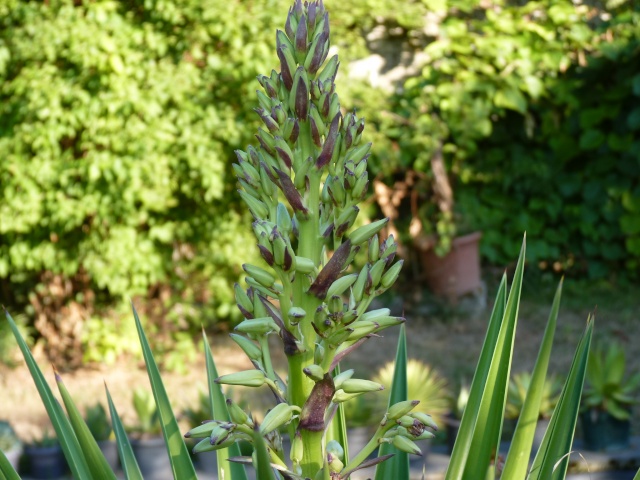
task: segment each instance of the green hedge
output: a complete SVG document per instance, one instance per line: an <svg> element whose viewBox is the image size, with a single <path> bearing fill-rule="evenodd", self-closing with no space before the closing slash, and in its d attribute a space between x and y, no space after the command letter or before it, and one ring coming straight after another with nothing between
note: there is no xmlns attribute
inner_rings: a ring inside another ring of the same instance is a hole
<svg viewBox="0 0 640 480"><path fill-rule="evenodd" d="M409 79L395 105L412 127L395 135L402 151L395 175L410 168L427 174L427 182L420 184L421 214L428 231L447 231L429 192L429 161L441 144L452 176L457 205L454 227L483 229L482 253L488 261L502 265L516 254L518 233L530 232L529 259L557 270L587 272L592 276L608 275L626 267L628 274L635 275L640 257L640 149L637 138L640 125L640 76L636 70L640 60L640 10L631 3L611 3L595 8L566 1L545 0L521 4L480 3L463 0L430 2L440 14L436 37L428 39L425 50L430 58L419 76Z"/></svg>

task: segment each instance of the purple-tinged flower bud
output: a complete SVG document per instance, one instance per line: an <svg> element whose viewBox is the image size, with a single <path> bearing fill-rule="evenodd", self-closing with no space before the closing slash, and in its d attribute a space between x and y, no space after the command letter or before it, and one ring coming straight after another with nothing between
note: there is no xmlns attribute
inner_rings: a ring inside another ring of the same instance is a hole
<svg viewBox="0 0 640 480"><path fill-rule="evenodd" d="M307 43L307 37L308 33L306 16L303 14L300 18L296 31L295 40L295 48L297 57L303 61L306 55Z"/></svg>
<svg viewBox="0 0 640 480"><path fill-rule="evenodd" d="M299 66L294 77L294 86L291 93L294 97L294 110L298 119L306 119L309 112L309 82L307 74L303 67Z"/></svg>
<svg viewBox="0 0 640 480"><path fill-rule="evenodd" d="M321 135L320 134L316 121L312 115L309 115L308 119L309 119L311 135L313 143L319 148L322 147Z"/></svg>
<svg viewBox="0 0 640 480"><path fill-rule="evenodd" d="M279 130L279 126L277 122L269 115L267 113L264 109L260 108L254 108L254 110L260 117L265 125L271 133L275 132Z"/></svg>
<svg viewBox="0 0 640 480"><path fill-rule="evenodd" d="M297 20L294 15L292 7L291 9L290 7L287 17L285 25L285 31L287 35L292 42L295 38L295 34L298 24Z"/></svg>
<svg viewBox="0 0 640 480"><path fill-rule="evenodd" d="M301 0L296 0L293 7L293 12L295 15L296 19L301 19L299 18L303 15L304 11L303 5Z"/></svg>
<svg viewBox="0 0 640 480"><path fill-rule="evenodd" d="M307 8L308 20L308 27L309 31L313 31L315 27L318 9L317 8L317 3L315 2L310 2Z"/></svg>
<svg viewBox="0 0 640 480"><path fill-rule="evenodd" d="M333 118L321 152L316 161L316 168L320 169L328 164L332 157L339 131L341 116L339 111Z"/></svg>
<svg viewBox="0 0 640 480"><path fill-rule="evenodd" d="M286 45L282 45L277 48L277 55L280 61L281 67L281 74L284 85L288 91L292 89L293 83L293 73L295 70L295 61L289 49Z"/></svg>

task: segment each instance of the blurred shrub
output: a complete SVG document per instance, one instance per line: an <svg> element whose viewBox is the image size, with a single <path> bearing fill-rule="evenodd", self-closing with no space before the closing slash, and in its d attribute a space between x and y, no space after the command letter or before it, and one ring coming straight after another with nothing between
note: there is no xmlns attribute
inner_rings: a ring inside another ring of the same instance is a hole
<svg viewBox="0 0 640 480"><path fill-rule="evenodd" d="M419 172L413 185L413 210L404 209L407 228L412 215L420 215L427 233L456 231L441 225L442 219L435 201L429 162L441 146L448 164L456 201L456 217L449 219L459 230L479 228L485 231L482 247L485 258L502 265L516 254L519 246L514 240L525 230L533 235L529 258L557 270L578 269L596 277L617 271L624 264L630 273L637 270L640 253L640 167L637 131L640 126L640 78L637 72L639 57L640 11L634 3L609 2L603 5L583 5L578 2L545 0L534 2L480 2L465 0L431 0L431 15L424 17L421 32L426 33L424 67L420 74L407 81L394 109L403 115L394 132L401 154L389 178L405 178L407 170Z"/></svg>
<svg viewBox="0 0 640 480"><path fill-rule="evenodd" d="M281 7L270 2L164 1L32 2L13 0L0 5L0 198L0 277L12 297L4 302L30 303L35 317L44 317L37 329L48 340L49 354L60 356L70 345L56 346L55 337L80 338L81 325L95 310L130 295L145 295L165 305L171 303L159 285L171 285L170 294L184 304L168 312L169 323L187 329L229 318L232 312L232 283L240 274L240 260L250 258L247 221L236 213L235 183L227 177L233 149L250 141L247 124L254 121L248 102L258 73L272 70L271 35Z"/></svg>

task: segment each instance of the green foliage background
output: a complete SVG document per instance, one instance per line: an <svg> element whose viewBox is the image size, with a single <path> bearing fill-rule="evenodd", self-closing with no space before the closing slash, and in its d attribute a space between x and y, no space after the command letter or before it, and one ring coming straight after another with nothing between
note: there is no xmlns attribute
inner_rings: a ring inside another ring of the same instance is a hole
<svg viewBox="0 0 640 480"><path fill-rule="evenodd" d="M74 331L90 360L127 352L118 324L119 312L128 296L143 296L166 350L188 352L191 335L200 328L234 318L232 284L241 278L240 265L256 257L248 229L250 220L239 206L230 167L234 149L247 145L257 124L254 113L256 76L278 67L272 31L280 24L290 1L144 0L79 2L7 0L0 5L0 289L3 304L25 307L55 356L55 337ZM420 194L425 227L434 229L437 221L428 185L430 157L441 142L456 192L457 224L484 230L483 253L486 260L502 265L515 257L523 229L529 231L529 258L603 277L624 267L630 276L640 261L640 76L640 12L633 2L582 5L548 0L520 3L450 0L395 1L373 0L352 3L327 0L342 65L338 85L344 105L352 105L368 120L368 136L376 145L371 163L380 178L390 181L416 169L426 181ZM349 62L378 52L370 33L381 30L411 55L424 54L424 65L396 92L379 91L347 75ZM75 314L76 324L65 325Z"/></svg>

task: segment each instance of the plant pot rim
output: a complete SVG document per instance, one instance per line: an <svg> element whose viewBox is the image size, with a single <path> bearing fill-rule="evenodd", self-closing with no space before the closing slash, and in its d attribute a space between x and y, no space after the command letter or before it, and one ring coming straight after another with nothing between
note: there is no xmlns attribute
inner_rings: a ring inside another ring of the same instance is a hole
<svg viewBox="0 0 640 480"><path fill-rule="evenodd" d="M458 235L452 239L451 250L464 246L470 243L478 242L484 233L478 230L462 235ZM426 234L422 233L415 237L413 243L416 248L423 251L428 251L433 249L437 243L437 236L433 234Z"/></svg>

